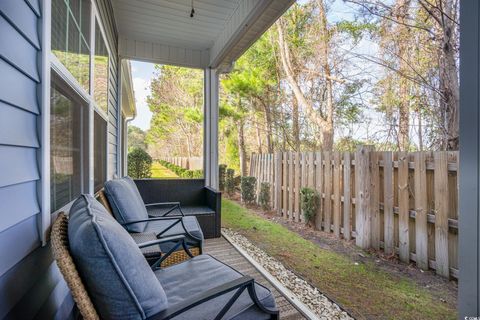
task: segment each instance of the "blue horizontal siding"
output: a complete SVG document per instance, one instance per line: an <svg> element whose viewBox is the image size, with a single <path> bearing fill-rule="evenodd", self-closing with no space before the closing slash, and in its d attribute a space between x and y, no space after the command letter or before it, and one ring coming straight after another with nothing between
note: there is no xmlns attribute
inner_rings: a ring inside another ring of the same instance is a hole
<svg viewBox="0 0 480 320"><path fill-rule="evenodd" d="M4 0L0 2L0 15L1 15L11 22L12 26L13 26L21 33L23 37L34 45L38 49L40 49L40 43L37 30L38 26L37 27L38 17L26 1L20 0Z"/></svg>
<svg viewBox="0 0 480 320"><path fill-rule="evenodd" d="M37 83L11 65L2 58L0 58L0 101L13 105L36 114L40 113L39 112L37 97Z"/></svg>
<svg viewBox="0 0 480 320"><path fill-rule="evenodd" d="M30 181L38 180L39 176L37 160L37 150L32 148L24 148L8 146L0 146L0 168L3 168L0 171L0 187L2 187ZM20 202L22 200L21 195L17 195Z"/></svg>
<svg viewBox="0 0 480 320"><path fill-rule="evenodd" d="M0 260L0 276L2 275L20 261L32 251L40 246L40 241L37 224L37 214L5 230L0 233L0 250L2 258Z"/></svg>
<svg viewBox="0 0 480 320"><path fill-rule="evenodd" d="M4 18L0 16L0 39L9 45L0 46L0 56L18 69L37 82L39 82L39 74L37 68L37 56L38 52L36 48L24 38L20 36L18 31Z"/></svg>
<svg viewBox="0 0 480 320"><path fill-rule="evenodd" d="M31 293L36 284L42 279L45 283L45 287L50 288L56 284L51 284L52 277L50 276L53 262L50 246L38 248L20 262L13 268L0 277L0 319L4 319L10 312L10 316L15 313L15 307L20 308L24 308L29 304L21 304L20 302L25 300L26 293Z"/></svg>
<svg viewBox="0 0 480 320"><path fill-rule="evenodd" d="M39 141L37 133L37 116L34 114L10 105L0 102L0 144L5 145L29 147L39 148Z"/></svg>
<svg viewBox="0 0 480 320"><path fill-rule="evenodd" d="M30 217L39 213L40 209L38 204L36 184L35 180L30 182L17 184L10 186L0 188L0 230L5 230Z"/></svg>
<svg viewBox="0 0 480 320"><path fill-rule="evenodd" d="M40 7L39 0L25 0L26 2L38 17L40 17L41 13L40 11Z"/></svg>

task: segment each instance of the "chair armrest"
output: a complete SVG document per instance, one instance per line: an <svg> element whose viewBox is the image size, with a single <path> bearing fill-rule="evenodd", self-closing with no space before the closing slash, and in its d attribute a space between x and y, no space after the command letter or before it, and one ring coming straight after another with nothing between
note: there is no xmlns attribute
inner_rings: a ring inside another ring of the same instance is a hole
<svg viewBox="0 0 480 320"><path fill-rule="evenodd" d="M224 305L215 318L216 319L221 319L234 303L245 289L247 289L252 300L257 307L264 312L272 315L272 318L278 318L278 309L268 309L263 306L258 299L255 292L255 283L253 278L249 276L244 276L216 287L194 296L190 299L167 308L167 309L147 319L151 320L170 319L186 311L203 303L235 290L237 290L235 294L229 300L225 306Z"/></svg>
<svg viewBox="0 0 480 320"><path fill-rule="evenodd" d="M166 237L159 239L145 242L141 243L138 244L139 248L143 248L168 242L175 241L183 240L186 238L182 235L177 235L179 236L172 236Z"/></svg>
<svg viewBox="0 0 480 320"><path fill-rule="evenodd" d="M182 210L180 204L180 202L163 202L159 203L154 203L146 204L145 206L146 208L153 207L158 207L171 206L165 213L157 215L153 214L149 214L149 217L164 217L172 213L173 213L177 208L180 213L180 216L185 216L185 215Z"/></svg>
<svg viewBox="0 0 480 320"><path fill-rule="evenodd" d="M138 223L155 221L162 220L181 220L181 217L152 217L154 218L145 219L130 221L125 223L121 223L122 226L127 226L129 225Z"/></svg>
<svg viewBox="0 0 480 320"><path fill-rule="evenodd" d="M160 202L158 203L153 203L145 204L146 207L153 206L159 206L176 205L180 205L180 202Z"/></svg>
<svg viewBox="0 0 480 320"><path fill-rule="evenodd" d="M221 205L221 192L206 185L205 190L205 199L206 205L212 209L216 212L218 212L218 206Z"/></svg>
<svg viewBox="0 0 480 320"><path fill-rule="evenodd" d="M167 227L162 230L159 230L156 234L157 237L161 237L165 232L169 230L177 224L181 224L182 230L183 228L183 233L187 235L193 239L200 241L202 240L195 236L190 233L185 226L184 222L181 216L176 216L178 217L157 217L153 218L130 221L126 223L120 224L124 227L133 224L146 222L157 221L170 221L174 222Z"/></svg>
<svg viewBox="0 0 480 320"><path fill-rule="evenodd" d="M177 242L169 251L165 253L161 252L161 257L150 267L154 270L161 268L161 264L174 252L181 246L182 248L190 258L193 258L193 255L187 246L185 242L185 237L181 235L176 236L171 236L138 244L138 248L143 248L164 243L169 242Z"/></svg>

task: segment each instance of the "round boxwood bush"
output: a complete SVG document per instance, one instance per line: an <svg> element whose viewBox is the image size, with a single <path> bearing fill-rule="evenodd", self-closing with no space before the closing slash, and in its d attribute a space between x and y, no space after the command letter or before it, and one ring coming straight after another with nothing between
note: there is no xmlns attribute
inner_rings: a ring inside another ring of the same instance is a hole
<svg viewBox="0 0 480 320"><path fill-rule="evenodd" d="M259 194L258 201L263 210L267 211L271 209L270 202L270 189L271 187L269 182L262 182L260 185L260 190Z"/></svg>
<svg viewBox="0 0 480 320"><path fill-rule="evenodd" d="M255 201L256 187L256 178L252 176L243 176L245 177L241 177L241 189L242 201L247 204L251 204Z"/></svg>
<svg viewBox="0 0 480 320"><path fill-rule="evenodd" d="M144 150L140 148L135 148L130 152L128 154L128 175L135 179L150 178L151 176L152 157Z"/></svg>
<svg viewBox="0 0 480 320"><path fill-rule="evenodd" d="M313 220L315 216L320 203L320 198L319 193L315 190L314 189L305 187L301 189L301 208L303 212L305 219L307 223L312 221Z"/></svg>
<svg viewBox="0 0 480 320"><path fill-rule="evenodd" d="M224 191L225 189L226 173L227 165L223 164L220 164L219 167L219 189L220 191Z"/></svg>
<svg viewBox="0 0 480 320"><path fill-rule="evenodd" d="M225 189L228 195L233 195L235 191L235 180L234 182L235 176L234 178L235 170L233 169L229 168L226 170Z"/></svg>

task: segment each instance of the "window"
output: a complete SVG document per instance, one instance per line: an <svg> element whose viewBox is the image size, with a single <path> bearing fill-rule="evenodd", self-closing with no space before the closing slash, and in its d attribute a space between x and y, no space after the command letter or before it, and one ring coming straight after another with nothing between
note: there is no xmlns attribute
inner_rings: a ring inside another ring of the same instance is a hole
<svg viewBox="0 0 480 320"><path fill-rule="evenodd" d="M103 36L100 21L96 18L93 0L52 0L51 49L52 59L51 110L51 174L51 211L56 211L69 203L81 194L100 190L107 179L108 157L108 128L109 68L110 58L107 44Z"/></svg>
<svg viewBox="0 0 480 320"><path fill-rule="evenodd" d="M107 48L99 26L96 20L95 27L95 44L94 67L94 99L98 108L103 111L107 114L108 105L108 101L109 61L109 56Z"/></svg>
<svg viewBox="0 0 480 320"><path fill-rule="evenodd" d="M87 92L89 92L90 70L90 25L91 5L89 0L52 0L52 13L51 44L52 52L74 77Z"/></svg>
<svg viewBox="0 0 480 320"><path fill-rule="evenodd" d="M51 97L51 124L50 128L51 142L50 160L51 170L51 207L54 212L59 209L87 190L88 180L88 105L56 75L52 72Z"/></svg>
<svg viewBox="0 0 480 320"><path fill-rule="evenodd" d="M102 118L96 111L94 117L94 191L96 192L100 190L107 179L107 121Z"/></svg>

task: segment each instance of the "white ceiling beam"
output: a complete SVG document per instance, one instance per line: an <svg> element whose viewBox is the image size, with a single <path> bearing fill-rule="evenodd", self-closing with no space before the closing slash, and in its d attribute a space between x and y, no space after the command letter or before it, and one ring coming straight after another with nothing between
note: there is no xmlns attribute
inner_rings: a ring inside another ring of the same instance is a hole
<svg viewBox="0 0 480 320"><path fill-rule="evenodd" d="M202 50L180 47L147 41L139 40L135 38L119 38L119 54L121 58L131 59L160 64L165 64L202 69L208 66L209 58L209 50Z"/></svg>

